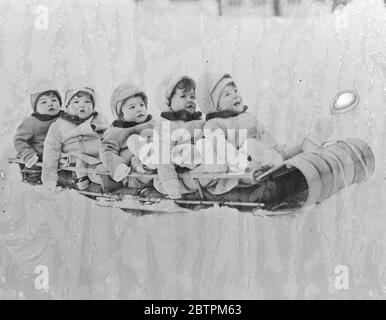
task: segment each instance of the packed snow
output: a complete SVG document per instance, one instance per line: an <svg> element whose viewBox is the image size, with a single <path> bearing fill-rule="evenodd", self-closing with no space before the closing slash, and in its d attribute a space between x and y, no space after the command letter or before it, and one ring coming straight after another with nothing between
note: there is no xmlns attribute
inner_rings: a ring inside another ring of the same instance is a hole
<svg viewBox="0 0 386 320"><path fill-rule="evenodd" d="M202 4L153 5L131 1L44 1L48 9L48 26L39 25L38 1L2 1L0 6L0 299L95 299L258 299L271 298L340 299L347 298L384 299L386 295L386 199L385 195L386 87L386 9L381 0L355 0L348 6L331 13L328 7L317 2L303 1L302 14L289 14L275 19L264 12L217 16L214 7ZM196 79L205 70L230 72L237 81L245 101L281 143L294 143L306 132L313 130L321 119L330 118L335 128L331 140L358 136L371 145L376 157L376 172L367 182L350 186L316 206L302 209L290 215L266 216L263 210L247 213L228 208L212 208L189 213L139 216L112 209L98 207L90 200L71 190L51 195L40 188L21 183L17 166L7 164L7 157L13 156L12 137L19 121L30 112L28 88L36 77L49 76L63 89L73 78L86 77L98 93L98 109L111 119L109 101L112 88L123 80L135 80L148 91L150 113L157 113L156 93L158 85L167 74L187 73ZM329 108L334 95L342 89L356 89L360 96L360 105L349 113L331 116ZM49 281L44 289L37 285L37 266L47 266ZM342 269L348 272L348 283L340 283Z"/></svg>

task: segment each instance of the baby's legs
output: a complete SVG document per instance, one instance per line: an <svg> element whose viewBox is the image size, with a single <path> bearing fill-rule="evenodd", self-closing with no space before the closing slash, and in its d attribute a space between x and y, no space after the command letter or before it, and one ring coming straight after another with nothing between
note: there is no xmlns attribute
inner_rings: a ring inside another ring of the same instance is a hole
<svg viewBox="0 0 386 320"><path fill-rule="evenodd" d="M97 172L98 165L91 165L86 161L80 158L77 158L75 166L76 171L75 171L77 179L77 180L76 184L79 190L84 190L89 186L91 182L100 185L102 185L102 179L100 175ZM96 172L89 172L93 170Z"/></svg>
<svg viewBox="0 0 386 320"><path fill-rule="evenodd" d="M82 169L86 169L88 168L88 164L84 161L79 158L76 161L76 166L75 164L76 171L75 171L77 179L76 182L77 187L79 190L83 190L87 188L90 184L90 179L88 178L88 174Z"/></svg>
<svg viewBox="0 0 386 320"><path fill-rule="evenodd" d="M41 172L38 167L26 168L24 164L19 164L22 176L22 181L26 182L33 185L37 185L42 184L41 177Z"/></svg>
<svg viewBox="0 0 386 320"><path fill-rule="evenodd" d="M107 174L103 174L102 176L101 174L101 183L103 192L110 193L112 192L123 188L123 185L121 181L119 182L114 181L111 176ZM101 164L97 166L96 170L101 171L109 171Z"/></svg>
<svg viewBox="0 0 386 320"><path fill-rule="evenodd" d="M154 160L154 148L153 143L148 143L146 139L139 135L135 134L132 134L127 140L127 144L129 151L135 155L141 162L142 164L147 166L150 169L155 170L157 167L157 161Z"/></svg>
<svg viewBox="0 0 386 320"><path fill-rule="evenodd" d="M283 159L279 152L278 152L271 146L261 141L252 138L248 138L245 142L240 149L243 150L242 152L247 155L247 166L245 172L250 174L259 170L262 174L266 170L275 166L283 162ZM250 177L240 179L240 182L244 184L252 184L254 180L252 176Z"/></svg>
<svg viewBox="0 0 386 320"><path fill-rule="evenodd" d="M172 148L171 157L171 162L174 164L179 166L183 168L193 169L203 162L203 158L198 146L190 143L186 143L184 144L180 144Z"/></svg>
<svg viewBox="0 0 386 320"><path fill-rule="evenodd" d="M226 163L226 157L222 157L217 158L217 155L214 149L212 142L208 139L202 138L197 141L192 152L191 153L192 162L194 162L193 168L190 172L192 175L192 177L185 177L183 180L186 186L190 189L194 190L198 187L197 182L202 188L212 187L219 183L219 180L217 179L215 174L220 173L228 173L228 167ZM214 177L207 178L201 177L197 179L193 178L194 174L214 174ZM232 179L220 179L221 183Z"/></svg>

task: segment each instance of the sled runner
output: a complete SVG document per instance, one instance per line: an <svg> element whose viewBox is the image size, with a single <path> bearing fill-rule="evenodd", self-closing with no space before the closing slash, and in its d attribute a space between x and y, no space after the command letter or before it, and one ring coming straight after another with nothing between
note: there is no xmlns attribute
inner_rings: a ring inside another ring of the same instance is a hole
<svg viewBox="0 0 386 320"><path fill-rule="evenodd" d="M107 194L83 191L77 191L81 194L94 200L95 200L96 205L103 207L112 207L121 209L125 211L145 213L188 213L192 211L192 209L183 208L185 206L189 206L189 208L196 207L210 207L216 205L220 206L239 207L243 207L249 209L264 208L264 204L256 203L231 202L223 201L193 200L173 200L162 198L143 197L139 196Z"/></svg>
<svg viewBox="0 0 386 320"><path fill-rule="evenodd" d="M104 207L112 207L119 208L126 211L139 211L145 213L184 213L188 213L193 210L186 208L182 206L206 207L210 207L214 205L234 207L246 206L251 209L259 207L259 204L250 203L224 202L222 203L213 201L197 200L174 200L155 198L144 198L132 196L124 196L123 198L119 199L104 197L96 197L96 205Z"/></svg>

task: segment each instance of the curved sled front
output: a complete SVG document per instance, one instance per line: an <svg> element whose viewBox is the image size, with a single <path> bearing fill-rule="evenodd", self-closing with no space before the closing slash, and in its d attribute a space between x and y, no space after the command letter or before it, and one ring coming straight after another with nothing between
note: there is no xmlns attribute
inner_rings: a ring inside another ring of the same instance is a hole
<svg viewBox="0 0 386 320"><path fill-rule="evenodd" d="M375 169L375 157L369 145L365 142L356 138L348 138L350 139L335 142L320 149L314 152L302 153L286 161L281 165L270 170L256 179L260 183L264 183L269 180L274 181L278 184L281 191L283 200L288 203L293 202L298 202L299 206L306 206L321 202L345 187L354 183L360 183L372 175ZM301 187L302 183L302 177L305 179L306 186ZM276 207L281 209L285 208L284 202L282 206ZM273 210L275 210L275 204L271 204ZM292 177L295 173L295 179Z"/></svg>

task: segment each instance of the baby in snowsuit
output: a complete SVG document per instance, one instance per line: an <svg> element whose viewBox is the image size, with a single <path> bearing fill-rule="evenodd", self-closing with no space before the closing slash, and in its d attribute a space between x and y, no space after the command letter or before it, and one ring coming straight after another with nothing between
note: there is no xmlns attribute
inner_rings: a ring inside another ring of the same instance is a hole
<svg viewBox="0 0 386 320"><path fill-rule="evenodd" d="M244 172L248 172L274 165L281 163L285 156L283 151L277 147L273 138L267 131L262 123L257 120L256 116L248 111L248 107L242 104L243 101L235 83L231 76L227 74L220 74L206 73L200 77L197 90L199 103L201 108L206 114L206 122L204 128L205 138L210 140L219 154L223 156L223 160L235 171ZM248 182L246 179L240 182Z"/></svg>
<svg viewBox="0 0 386 320"><path fill-rule="evenodd" d="M167 196L172 199L176 199L180 198L185 194L192 194L203 188L213 187L218 183L218 179L212 178L200 178L186 177L180 178L178 174L213 173L213 174L226 172L226 166L215 165L212 163L206 163L204 148L197 147L202 144L203 133L202 129L205 122L200 111L198 111L195 101L195 92L196 84L194 80L187 76L184 76L173 79L166 79L160 86L158 95L162 112L160 121L157 123L156 132L158 136L159 149L158 156L153 162L157 164L158 171L158 175L154 180L154 186L158 192ZM157 144L154 149L158 148Z"/></svg>
<svg viewBox="0 0 386 320"><path fill-rule="evenodd" d="M49 190L55 191L59 178L57 170L60 161L66 160L67 164L76 168L76 187L81 190L87 189L92 181L97 184L101 182L95 174L88 173L87 169L94 168L101 163L99 159L99 151L101 138L104 130L108 127L104 117L99 114L95 111L96 99L94 89L87 87L79 87L66 91L65 104L66 111L49 129L44 144L42 178L43 183ZM60 179L59 184L66 186L74 187L70 181L63 181Z"/></svg>
<svg viewBox="0 0 386 320"><path fill-rule="evenodd" d="M274 140L264 127L262 123L257 120L256 116L248 112L248 107L242 104L242 98L232 77L227 74L219 74L207 73L202 75L198 83L197 94L199 104L202 111L206 113L206 122L204 126L205 138L211 141L221 161L225 162L230 168L232 172L247 173L266 169L282 162L285 155L283 151L276 147ZM263 201L270 193L275 191L265 186L264 190L253 187L226 189L221 192L205 192L206 199L211 200L246 201L250 202ZM247 178L239 180L239 186L251 185L254 180Z"/></svg>
<svg viewBox="0 0 386 320"><path fill-rule="evenodd" d="M41 172L33 172L41 170L34 164L42 160L43 152L43 144L49 128L53 122L57 120L61 113L60 109L61 105L61 97L58 91L52 83L45 79L40 79L31 89L31 94L30 98L33 111L31 115L23 119L17 129L13 140L17 155L24 163L20 165L22 172L23 180L35 184L41 184Z"/></svg>
<svg viewBox="0 0 386 320"><path fill-rule="evenodd" d="M257 120L256 116L248 112L248 107L242 104L242 98L234 81L229 74L221 74L205 73L199 80L197 91L198 100L201 108L206 114L206 122L204 128L205 138L211 140L215 148L219 154L221 149L225 149L225 153L223 157L225 162L236 171L262 173L268 169L279 164L284 160L306 150L313 150L320 147L307 138L301 143L292 148L277 145L274 138L268 133L261 122ZM239 187L218 197L214 194L206 193L207 198L211 200L219 200L273 203L281 199L281 191L274 182L268 182L264 184L253 186L253 179L247 178L240 180Z"/></svg>
<svg viewBox="0 0 386 320"><path fill-rule="evenodd" d="M115 118L110 128L107 129L101 144L100 154L103 165L109 172L111 176L103 178L103 185L106 192L111 192L124 187L132 189L140 189L147 186L151 186L153 182L153 178L145 175L155 173L154 167L149 167L141 163L136 155L136 148L133 148L133 142L131 142L131 151L128 146L128 140L133 134L146 141L152 138L154 122L151 115L147 113L148 99L144 91L129 82L126 82L119 85L113 92L111 98L111 110ZM143 174L143 176L132 177L128 176L130 172Z"/></svg>

